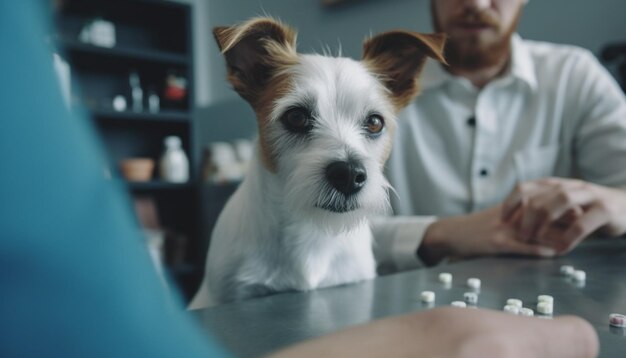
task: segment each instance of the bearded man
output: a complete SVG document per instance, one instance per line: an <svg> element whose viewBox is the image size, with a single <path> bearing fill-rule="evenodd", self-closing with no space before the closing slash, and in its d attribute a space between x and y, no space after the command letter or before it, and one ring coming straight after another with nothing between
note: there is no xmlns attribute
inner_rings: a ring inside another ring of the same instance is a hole
<svg viewBox="0 0 626 358"><path fill-rule="evenodd" d="M610 237L626 233L626 101L618 85L590 52L577 47L523 40L516 32L517 23L528 0L431 0L434 29L448 35L446 54L448 66L427 62L421 78L422 93L400 117L393 150L387 165L388 177L397 194L391 198L395 216L375 219L372 225L378 242L375 249L380 271L409 269L424 264L434 264L444 258L504 254L517 254L550 257L567 253L585 238L596 232Z"/></svg>

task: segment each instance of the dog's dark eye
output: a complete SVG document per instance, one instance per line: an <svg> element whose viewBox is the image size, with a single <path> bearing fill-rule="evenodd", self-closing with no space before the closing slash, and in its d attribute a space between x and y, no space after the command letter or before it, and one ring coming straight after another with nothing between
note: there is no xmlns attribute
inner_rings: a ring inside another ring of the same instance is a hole
<svg viewBox="0 0 626 358"><path fill-rule="evenodd" d="M285 112L281 118L281 120L287 129L288 130L295 133L306 133L310 131L313 126L313 122L311 116L309 112L303 108L293 108Z"/></svg>
<svg viewBox="0 0 626 358"><path fill-rule="evenodd" d="M383 119L380 115L374 114L370 115L369 115L364 124L364 127L368 134L373 137L377 136L381 134L384 128L384 121Z"/></svg>

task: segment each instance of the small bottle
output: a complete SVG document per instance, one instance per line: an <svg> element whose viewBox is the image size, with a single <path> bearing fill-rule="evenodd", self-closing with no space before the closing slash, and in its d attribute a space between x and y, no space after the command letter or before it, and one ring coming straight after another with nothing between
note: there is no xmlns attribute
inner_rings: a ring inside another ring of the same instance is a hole
<svg viewBox="0 0 626 358"><path fill-rule="evenodd" d="M169 136L164 139L165 151L160 160L160 175L163 180L168 182L183 183L188 181L189 177L189 162L187 157L181 146L181 139L177 136Z"/></svg>
<svg viewBox="0 0 626 358"><path fill-rule="evenodd" d="M132 107L133 111L138 112L143 111L143 90L141 87L140 79L138 73L132 70L129 77L129 84L131 88Z"/></svg>
<svg viewBox="0 0 626 358"><path fill-rule="evenodd" d="M148 93L148 108L149 112L154 113L158 113L160 109L160 99L155 90L151 89Z"/></svg>

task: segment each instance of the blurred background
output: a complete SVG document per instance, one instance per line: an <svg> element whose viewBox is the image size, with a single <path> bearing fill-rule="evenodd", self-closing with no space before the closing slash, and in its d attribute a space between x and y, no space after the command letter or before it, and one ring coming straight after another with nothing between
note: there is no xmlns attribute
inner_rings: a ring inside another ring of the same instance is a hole
<svg viewBox="0 0 626 358"><path fill-rule="evenodd" d="M66 0L54 0L55 20L49 39L59 49L54 61L68 105L77 110L86 110L109 155L107 174L122 177L126 183L154 260L160 270L173 278L172 282L181 288L187 300L194 293L202 276L211 229L223 205L240 181L251 154L256 125L254 113L225 82L225 65L211 34L213 26L234 24L254 16L271 15L298 29L298 48L300 52L321 52L325 47L356 59L360 58L362 41L367 35L398 28L422 32L431 32L430 0ZM519 26L519 33L523 38L582 46L593 52L624 87L626 72L626 0L532 0L526 7Z"/></svg>

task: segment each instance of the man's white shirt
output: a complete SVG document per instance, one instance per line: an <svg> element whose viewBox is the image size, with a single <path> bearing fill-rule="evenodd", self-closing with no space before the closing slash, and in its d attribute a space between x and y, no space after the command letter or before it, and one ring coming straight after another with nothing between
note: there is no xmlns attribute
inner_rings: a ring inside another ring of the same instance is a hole
<svg viewBox="0 0 626 358"><path fill-rule="evenodd" d="M422 90L420 96L400 114L394 138L394 148L387 163L386 174L395 191L391 193L394 216L373 218L372 227L376 238L375 255L383 271L408 269L421 265L416 253L426 228L438 217L464 214L489 208L502 202L517 183L550 176L573 177L607 186L626 188L626 101L621 90L611 76L589 51L573 46L523 40L517 35L513 35L511 60L504 74L481 89L474 87L469 80L451 75L434 61L427 61L420 81Z"/></svg>

